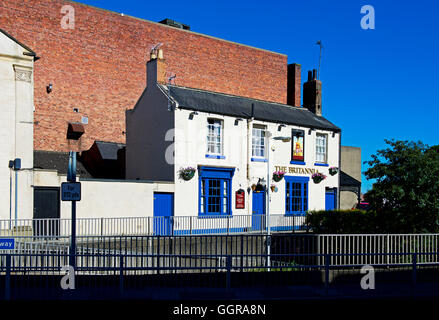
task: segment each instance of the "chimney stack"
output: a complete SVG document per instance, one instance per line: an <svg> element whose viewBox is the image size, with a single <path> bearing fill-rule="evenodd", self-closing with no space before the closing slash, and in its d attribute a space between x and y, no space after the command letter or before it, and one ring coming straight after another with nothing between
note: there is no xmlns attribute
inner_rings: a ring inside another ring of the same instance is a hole
<svg viewBox="0 0 439 320"><path fill-rule="evenodd" d="M287 104L292 106L301 107L301 65L294 63L289 65L288 64L287 73Z"/></svg>
<svg viewBox="0 0 439 320"><path fill-rule="evenodd" d="M166 84L166 61L163 56L163 49L153 49L150 53L150 59L147 63L147 84L153 84L157 83Z"/></svg>
<svg viewBox="0 0 439 320"><path fill-rule="evenodd" d="M322 116L321 92L322 88L322 84L320 80L317 80L317 70L313 69L312 71L308 71L308 81L304 83L303 90L303 106L318 116Z"/></svg>

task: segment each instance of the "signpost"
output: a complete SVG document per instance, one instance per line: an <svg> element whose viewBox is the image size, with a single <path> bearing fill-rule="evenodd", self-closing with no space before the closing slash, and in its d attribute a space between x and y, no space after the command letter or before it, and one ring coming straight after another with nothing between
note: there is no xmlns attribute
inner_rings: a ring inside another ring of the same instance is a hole
<svg viewBox="0 0 439 320"><path fill-rule="evenodd" d="M76 267L76 201L81 201L81 186L79 182L76 182L76 152L70 151L69 154L69 162L68 167L67 178L68 182L62 183L61 188L61 197L62 201L72 201L72 211L71 236L71 240L69 262L70 266L74 268Z"/></svg>
<svg viewBox="0 0 439 320"><path fill-rule="evenodd" d="M81 199L81 184L78 182L63 182L61 185L61 197L62 201L80 201Z"/></svg>

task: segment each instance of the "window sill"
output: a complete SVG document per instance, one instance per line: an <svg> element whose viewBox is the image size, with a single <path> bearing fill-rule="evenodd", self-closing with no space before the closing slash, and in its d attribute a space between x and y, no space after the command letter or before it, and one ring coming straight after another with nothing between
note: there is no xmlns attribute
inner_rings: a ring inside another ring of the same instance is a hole
<svg viewBox="0 0 439 320"><path fill-rule="evenodd" d="M225 159L225 156L221 155L217 155L207 154L205 156L206 158L217 159Z"/></svg>
<svg viewBox="0 0 439 320"><path fill-rule="evenodd" d="M306 162L300 161L290 161L290 164L302 165L306 165Z"/></svg>
<svg viewBox="0 0 439 320"><path fill-rule="evenodd" d="M251 161L254 162L267 162L268 160L264 158L253 158L252 156Z"/></svg>
<svg viewBox="0 0 439 320"><path fill-rule="evenodd" d="M323 163L314 163L315 166L320 166L329 167L329 164Z"/></svg>

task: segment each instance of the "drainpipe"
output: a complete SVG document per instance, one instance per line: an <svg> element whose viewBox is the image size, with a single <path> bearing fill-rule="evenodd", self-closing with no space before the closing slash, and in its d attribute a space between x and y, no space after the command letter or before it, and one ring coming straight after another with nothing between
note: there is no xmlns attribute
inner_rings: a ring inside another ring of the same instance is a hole
<svg viewBox="0 0 439 320"><path fill-rule="evenodd" d="M20 158L17 158L15 159L14 160L15 181L15 227L17 227L18 219L18 210L17 206L18 202L18 172L21 168L21 160Z"/></svg>
<svg viewBox="0 0 439 320"><path fill-rule="evenodd" d="M254 113L254 105L252 102L251 109L251 117L247 119L247 189L248 191L251 186L251 181L250 168L251 160L252 144L251 146L252 140L252 124ZM247 200L247 206L248 210L252 215L252 210L250 207L250 193L248 193Z"/></svg>
<svg viewBox="0 0 439 320"><path fill-rule="evenodd" d="M340 186L341 177L340 179L341 173L341 131L340 129L339 136L339 161L338 166L339 170L338 175L338 180L337 197L338 198L337 205L337 209L341 210L340 209L341 202L340 204L341 197Z"/></svg>
<svg viewBox="0 0 439 320"><path fill-rule="evenodd" d="M9 214L9 229L11 229L12 217L12 170L14 166L14 162L12 160L10 161L8 166L10 170L10 198L9 205L10 203Z"/></svg>

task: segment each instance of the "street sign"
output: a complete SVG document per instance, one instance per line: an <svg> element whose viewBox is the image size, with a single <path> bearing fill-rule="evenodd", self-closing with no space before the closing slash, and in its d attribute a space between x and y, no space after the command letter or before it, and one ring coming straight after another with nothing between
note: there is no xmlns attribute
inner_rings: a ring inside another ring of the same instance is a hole
<svg viewBox="0 0 439 320"><path fill-rule="evenodd" d="M15 240L13 239L6 239L2 238L1 240L0 238L0 250L13 250L15 247Z"/></svg>
<svg viewBox="0 0 439 320"><path fill-rule="evenodd" d="M80 182L63 182L61 185L61 197L62 201L80 201L81 199L81 186Z"/></svg>

